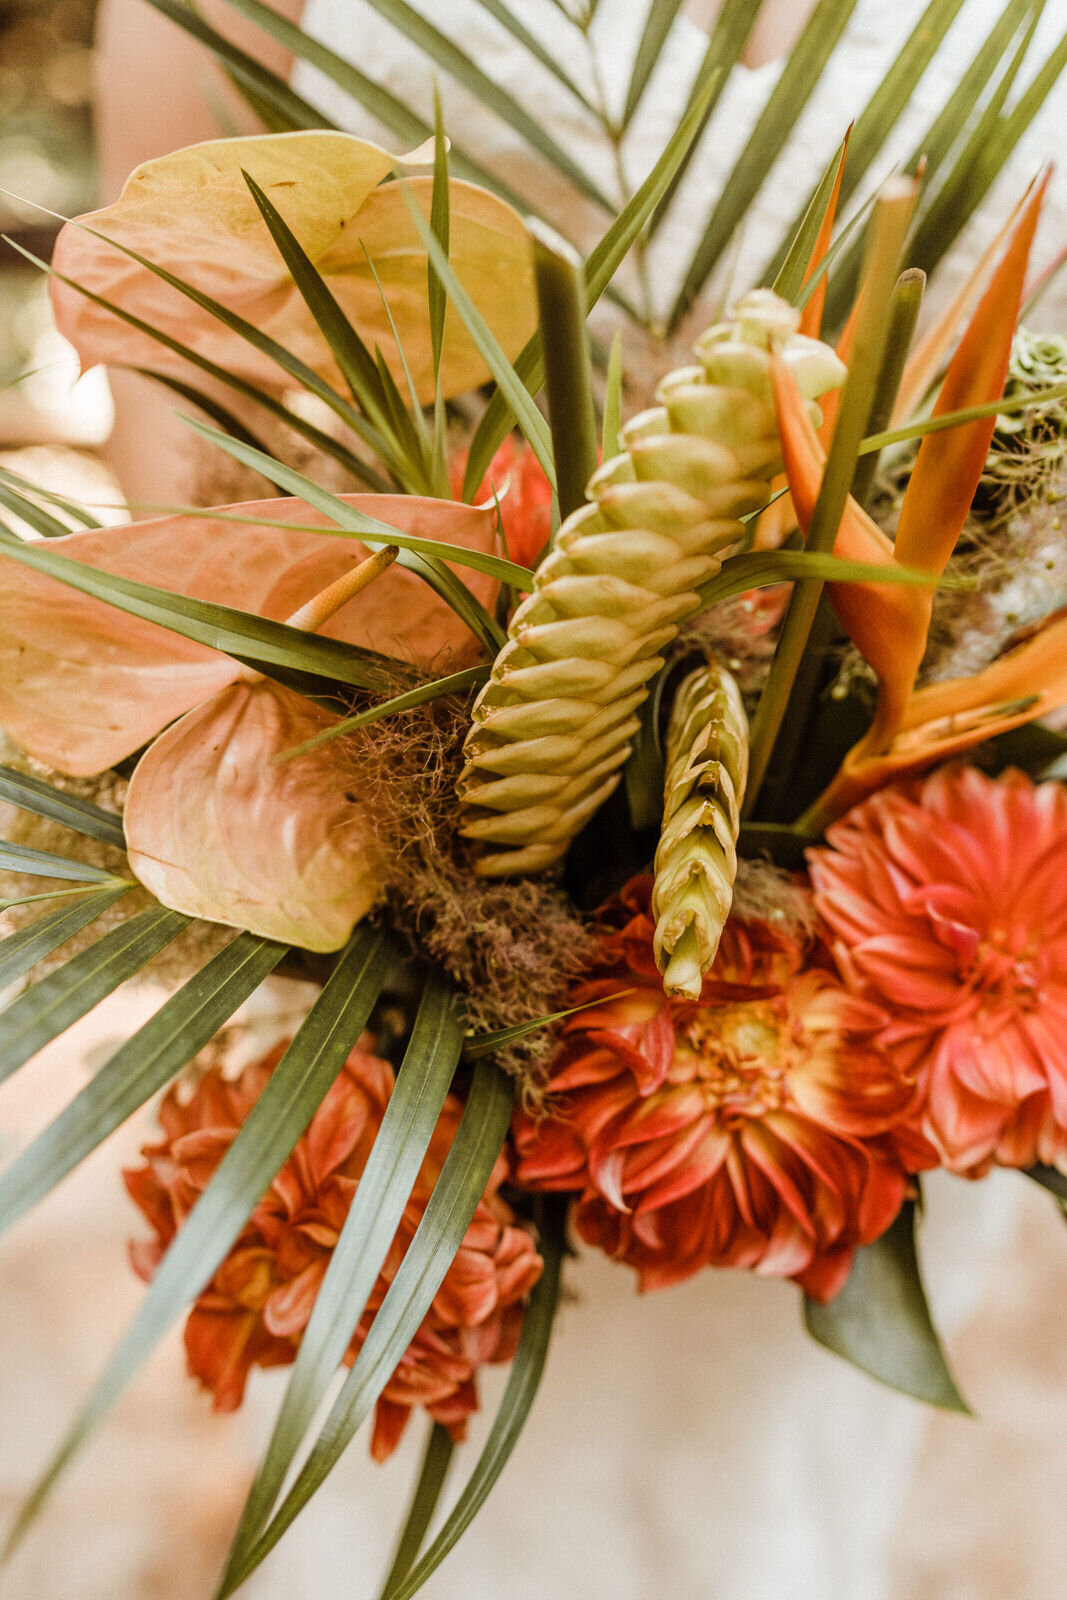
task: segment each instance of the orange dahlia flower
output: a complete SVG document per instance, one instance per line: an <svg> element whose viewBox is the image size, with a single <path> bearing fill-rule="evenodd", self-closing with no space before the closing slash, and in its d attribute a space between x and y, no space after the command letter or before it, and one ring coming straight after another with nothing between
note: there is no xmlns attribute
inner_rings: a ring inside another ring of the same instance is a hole
<svg viewBox="0 0 1067 1600"><path fill-rule="evenodd" d="M634 879L621 896L630 920L604 942L602 970L572 997L581 1009L567 1023L549 1087L557 1095L551 1116L539 1121L522 1113L517 1121L518 1181L532 1188L580 1191L576 1220L580 1235L636 1268L644 1290L676 1282L706 1265L749 1266L760 1274L793 1278L818 1299L828 1299L843 1285L857 1245L874 1240L891 1224L905 1195L906 1175L890 1131L910 1106L913 1086L876 1041L889 1019L881 1008L848 992L825 965L811 965L800 941L762 922L731 919L698 1002L665 998L653 958L649 879ZM625 987L631 992L594 1006Z"/></svg>
<svg viewBox="0 0 1067 1600"><path fill-rule="evenodd" d="M818 908L838 938L833 949L842 975L852 992L886 1006L893 1018L882 1039L906 1072L918 1074L920 1128L952 1170L979 1177L992 1163L1025 1167L1037 1161L1067 1169L1067 791L1057 783L1035 784L1015 770L993 779L970 767L947 767L921 781L883 791L852 810L827 832L827 846L809 855Z"/></svg>
<svg viewBox="0 0 1067 1600"><path fill-rule="evenodd" d="M218 1411L239 1407L250 1368L292 1363L394 1085L392 1068L374 1055L356 1048L231 1251L191 1311L184 1333L189 1371L212 1391ZM378 1401L371 1451L377 1461L391 1454L416 1403L462 1439L468 1415L478 1408L475 1375L482 1363L510 1361L521 1329L524 1299L540 1275L542 1265L532 1240L497 1193L508 1172L502 1156L433 1304ZM186 1101L173 1087L161 1103L162 1142L145 1147L146 1165L124 1174L128 1190L155 1230L155 1238L132 1245L133 1264L148 1279L215 1170L284 1052L282 1046L229 1083L216 1069L207 1073ZM414 1235L457 1128L462 1107L449 1095L389 1254L345 1357L353 1362Z"/></svg>

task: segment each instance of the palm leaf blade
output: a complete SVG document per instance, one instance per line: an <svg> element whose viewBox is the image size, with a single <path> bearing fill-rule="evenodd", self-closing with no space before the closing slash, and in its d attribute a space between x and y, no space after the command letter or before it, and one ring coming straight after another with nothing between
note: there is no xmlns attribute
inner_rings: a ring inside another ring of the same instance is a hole
<svg viewBox="0 0 1067 1600"><path fill-rule="evenodd" d="M64 1470L188 1302L196 1296L213 1275L238 1236L244 1223L320 1104L368 1020L386 970L390 948L383 932L365 925L358 930L331 977L166 1254L140 1308L87 1401L18 1516L8 1541L8 1554L20 1542Z"/></svg>
<svg viewBox="0 0 1067 1600"><path fill-rule="evenodd" d="M0 1017L0 1083L126 980L139 971L186 927L191 919L179 913L157 906L128 919L12 1001Z"/></svg>
<svg viewBox="0 0 1067 1600"><path fill-rule="evenodd" d="M268 1448L247 1500L228 1560L226 1577L237 1571L267 1519L305 1433L341 1362L389 1251L426 1152L460 1056L464 1032L449 985L433 973L427 979L398 1077L300 1344L296 1362Z"/></svg>
<svg viewBox="0 0 1067 1600"><path fill-rule="evenodd" d="M129 891L129 885L117 884L81 897L38 918L32 923L0 941L0 990L7 988L114 904Z"/></svg>
<svg viewBox="0 0 1067 1600"><path fill-rule="evenodd" d="M361 1423L365 1421L422 1321L454 1257L480 1199L506 1136L513 1103L513 1083L498 1069L483 1061L477 1066L461 1123L416 1233L320 1435L290 1491L241 1566L219 1590L220 1597L232 1593L271 1550L332 1469Z"/></svg>
<svg viewBox="0 0 1067 1600"><path fill-rule="evenodd" d="M411 1600L449 1553L472 1522L494 1486L510 1456L535 1399L547 1357L550 1338L559 1297L561 1273L565 1244L565 1203L559 1201L545 1208L546 1218L541 1240L544 1271L530 1298L506 1390L480 1458L453 1511L427 1553L402 1582L383 1591L382 1600Z"/></svg>
<svg viewBox="0 0 1067 1600"><path fill-rule="evenodd" d="M8 1227L49 1192L68 1173L197 1054L277 965L287 947L248 933L241 933L161 1007L159 1011L127 1040L56 1119L0 1175L0 1232Z"/></svg>

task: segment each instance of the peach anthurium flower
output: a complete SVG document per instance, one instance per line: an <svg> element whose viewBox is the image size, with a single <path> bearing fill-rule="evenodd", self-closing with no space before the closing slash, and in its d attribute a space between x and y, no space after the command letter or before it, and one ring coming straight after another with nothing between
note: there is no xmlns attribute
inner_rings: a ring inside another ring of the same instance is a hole
<svg viewBox="0 0 1067 1600"><path fill-rule="evenodd" d="M875 786L882 759L908 721L916 677L925 651L934 590L898 584L836 583L827 587L846 631L874 669L879 681L879 706L871 729L849 754L836 783L804 821L812 825L834 815ZM834 549L839 556L891 567L899 565L940 577L959 536L983 468L996 418L990 417L924 437L903 503L894 543L852 499L848 501ZM1042 182L1019 213L1003 257L973 315L949 367L934 410L935 416L998 398L1002 394L1029 251L1046 185ZM787 471L800 526L808 529L819 489L826 458L784 364L776 360L773 379ZM940 747L932 742L927 759L935 759ZM971 742L987 735L983 724Z"/></svg>
<svg viewBox="0 0 1067 1600"><path fill-rule="evenodd" d="M388 1063L357 1047L192 1311L184 1329L189 1372L213 1393L215 1409L226 1411L239 1407L251 1368L290 1364L296 1352L392 1092L393 1074ZM510 1361L521 1329L524 1300L540 1276L542 1264L532 1240L498 1192L509 1170L502 1154L444 1282L378 1402L371 1451L377 1461L391 1454L415 1405L421 1405L459 1440L478 1405L475 1378L481 1364ZM171 1088L159 1109L164 1139L144 1148L145 1165L124 1173L127 1188L156 1235L131 1247L134 1266L142 1277L150 1278L257 1100L283 1052L283 1045L229 1083L216 1069L207 1073L187 1100ZM462 1107L449 1095L398 1231L345 1359L353 1362L409 1246L456 1132Z"/></svg>
<svg viewBox="0 0 1067 1600"><path fill-rule="evenodd" d="M808 853L819 911L836 936L834 951L842 976L853 992L892 1014L881 1040L907 1074L918 1074L917 1123L948 1167L978 1177L994 1162L1015 1167L1041 1162L1067 1170L1067 790L1052 781L1036 785L1015 770L993 779L971 767L943 767L928 778L882 791L845 815L827 832L827 846Z"/></svg>
<svg viewBox="0 0 1067 1600"><path fill-rule="evenodd" d="M63 226L53 256L54 270L251 382L276 386L284 379L278 365L106 239L135 251L243 317L338 387L345 387L331 350L292 280L241 173L248 171L280 213L371 350L377 344L399 383L405 380L389 318L391 312L421 402L433 401L434 383L427 299L426 253L399 182L380 182L397 166L426 159L421 151L407 158L340 131L312 130L208 141L145 163L130 175L117 202ZM510 205L473 184L451 181L449 260L508 356L513 357L536 327L536 303L527 229ZM181 362L147 334L141 334L61 281L52 279L56 323L87 366L102 362L170 369ZM490 376L459 317L448 307L442 358L442 387L445 395L472 389ZM429 214L432 178L408 179L414 199Z"/></svg>
<svg viewBox="0 0 1067 1600"><path fill-rule="evenodd" d="M176 909L317 950L338 949L381 893L381 873L349 760L331 743L280 765L272 758L330 725L330 714L295 692L257 676L232 658L105 604L0 553L4 601L0 622L0 723L22 750L62 772L81 777L105 770L153 740L133 775L124 820L133 870L158 899ZM277 499L207 513L77 533L50 541L49 550L97 569L276 620L293 619L311 599L339 582L341 594L369 553L358 541L321 531L328 523L297 500ZM324 635L421 665L469 652L471 640L453 611L416 575L393 566L320 625ZM483 552L495 549L494 511L411 496L351 495L346 503L408 533ZM457 571L480 601L492 603L496 581L465 567ZM224 521L225 511L251 519L247 522ZM300 528L271 527L271 522L301 522Z"/></svg>
<svg viewBox="0 0 1067 1600"><path fill-rule="evenodd" d="M817 1299L828 1299L843 1285L856 1247L875 1239L892 1223L906 1194L905 1166L892 1132L911 1106L914 1086L876 1039L890 1019L884 1009L848 992L825 965L809 965L799 942L765 923L730 920L699 1002L666 999L653 957L650 879L634 879L622 893L622 906L631 919L603 945L600 974L577 989L572 1004L600 1001L625 986L633 991L570 1017L550 1079L550 1115L540 1121L522 1112L517 1118L518 1181L527 1187L579 1192L576 1221L581 1236L637 1269L643 1290L668 1285L708 1265L748 1267L763 1275L793 1278Z"/></svg>

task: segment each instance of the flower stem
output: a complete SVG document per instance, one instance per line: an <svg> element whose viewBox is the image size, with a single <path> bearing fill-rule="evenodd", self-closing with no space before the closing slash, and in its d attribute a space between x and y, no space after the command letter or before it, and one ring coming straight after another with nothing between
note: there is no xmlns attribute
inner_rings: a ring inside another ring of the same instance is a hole
<svg viewBox="0 0 1067 1600"><path fill-rule="evenodd" d="M874 211L868 245L854 352L817 502L814 509L806 547L815 552L832 552L856 467L856 462L876 392L890 323L893 286L897 276L897 265L915 201L915 184L897 178L886 185ZM823 589L822 580L807 580L796 583L771 668L753 723L749 783L744 815L752 815L778 739Z"/></svg>
<svg viewBox="0 0 1067 1600"><path fill-rule="evenodd" d="M571 247L544 225L533 221L529 224L534 237L534 258L549 413L561 519L584 504L586 486L597 465L596 423L591 382L581 261Z"/></svg>

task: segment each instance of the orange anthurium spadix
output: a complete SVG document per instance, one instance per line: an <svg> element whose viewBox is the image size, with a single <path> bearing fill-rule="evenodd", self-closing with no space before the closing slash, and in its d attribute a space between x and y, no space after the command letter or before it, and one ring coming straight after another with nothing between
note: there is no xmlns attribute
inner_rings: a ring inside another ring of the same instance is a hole
<svg viewBox="0 0 1067 1600"><path fill-rule="evenodd" d="M922 442L903 503L894 544L852 499L848 500L834 550L845 558L920 570L938 580L957 541L981 475L996 420L994 416L928 435ZM879 703L875 721L860 747L866 755L884 751L902 724L926 645L933 591L903 585L831 584L828 589L842 624L879 679ZM1018 216L1008 247L971 319L949 367L934 410L935 416L997 399L1002 394L1030 248L1045 187L1042 182ZM807 531L821 484L825 455L784 363L775 363L774 384L787 473L800 527Z"/></svg>
<svg viewBox="0 0 1067 1600"><path fill-rule="evenodd" d="M345 387L333 354L286 267L242 174L247 171L274 204L370 350L379 347L395 378L404 383L394 324L421 402L432 402L435 390L427 292L426 253L399 182L381 182L395 167L427 159L421 150L409 158L343 132L312 130L208 141L145 163L130 175L117 202L63 226L52 259L56 271L250 382L277 386L285 380L277 363L106 239L144 256L252 323L336 387ZM473 184L450 182L450 263L509 358L514 357L537 325L528 229L511 206ZM87 367L99 362L169 369L183 365L174 354L55 277L53 299L57 323ZM446 396L485 382L490 373L452 306L448 306L440 378ZM433 180L423 175L407 180L418 205L429 214Z"/></svg>
<svg viewBox="0 0 1067 1600"><path fill-rule="evenodd" d="M164 905L315 950L339 949L384 886L370 828L359 802L358 770L344 741L334 741L280 765L273 758L326 729L337 719L298 693L263 678L232 657L124 612L17 562L0 551L0 725L24 751L58 770L78 777L103 771L150 742L131 779L124 820L133 871ZM424 666L471 658L472 639L459 618L419 577L368 553L360 541L322 531L329 524L297 499L280 499L51 539L48 549L79 563L197 599L220 603ZM496 549L495 507L478 508L411 496L349 495L345 502L406 533L485 553ZM497 581L465 567L456 571L482 603L492 604ZM225 521L227 511L250 520Z"/></svg>

